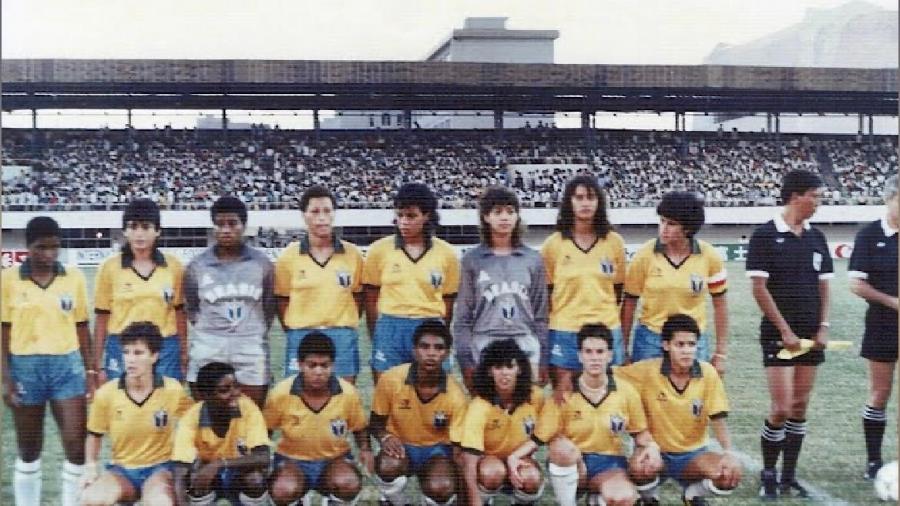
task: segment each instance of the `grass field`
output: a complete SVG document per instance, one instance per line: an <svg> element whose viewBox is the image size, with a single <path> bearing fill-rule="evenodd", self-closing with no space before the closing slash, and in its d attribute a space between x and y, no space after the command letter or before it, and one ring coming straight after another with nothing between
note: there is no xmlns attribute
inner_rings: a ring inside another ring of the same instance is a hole
<svg viewBox="0 0 900 506"><path fill-rule="evenodd" d="M865 361L858 356L865 306L863 301L848 292L846 277L846 262L836 262L837 275L832 285L831 338L852 340L855 344L851 351L830 353L825 364L820 369L808 416L808 434L800 460L798 475L817 495L810 501L780 501L781 504L873 504L877 502L870 483L861 479L865 460L860 414L867 392ZM759 429L768 408L768 399L757 340L759 312L752 298L742 263L728 263L730 288L728 292L731 336L726 384L731 405L728 421L735 447L745 455L745 479L731 497L712 502L741 505L758 503ZM44 466L44 504L58 504L59 468L62 455L55 425L49 415L45 425ZM1 505L13 505L11 482L15 450L15 442L10 415L4 409L2 430L3 464ZM884 452L887 461L897 455L897 403L894 397L890 405ZM272 335L272 357L275 371L280 371L283 352L283 334L276 330ZM680 491L670 482L663 486L662 504L678 504ZM364 392L371 390L371 375L366 369L358 380ZM362 359L365 364L369 350L368 339L361 340ZM364 497L367 504L375 501L374 487L369 487ZM552 493L548 485L542 504L554 504ZM90 279L94 272L87 272Z"/></svg>

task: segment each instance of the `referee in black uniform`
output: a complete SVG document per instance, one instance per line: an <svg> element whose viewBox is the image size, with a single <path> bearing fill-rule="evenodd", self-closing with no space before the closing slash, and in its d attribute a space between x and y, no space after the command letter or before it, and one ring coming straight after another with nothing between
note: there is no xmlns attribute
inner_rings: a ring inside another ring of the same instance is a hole
<svg viewBox="0 0 900 506"><path fill-rule="evenodd" d="M884 198L887 209L886 216L869 224L859 231L855 239L853 252L848 267L851 291L868 302L861 354L868 361L869 381L869 396L862 415L867 454L867 465L864 478L872 480L882 464L881 448L886 422L885 407L891 393L895 366L898 356L898 220L899 209L897 179L896 174L887 180L884 190Z"/></svg>
<svg viewBox="0 0 900 506"><path fill-rule="evenodd" d="M833 275L833 266L824 234L806 222L816 211L823 185L818 176L810 172L795 169L784 176L780 197L785 208L770 221L756 228L751 238L745 272L752 281L752 293L763 314L760 331L763 359L771 400L770 411L764 423L761 440L763 460L760 495L765 500L777 499L777 495L807 497L807 491L797 483L795 476L796 465L806 430L806 412L818 365L824 361L823 349L827 343L829 292L829 280ZM789 360L778 359L777 354L782 348L799 349L799 338L813 339L815 343L813 350ZM783 458L780 485L776 480L775 466L783 450Z"/></svg>

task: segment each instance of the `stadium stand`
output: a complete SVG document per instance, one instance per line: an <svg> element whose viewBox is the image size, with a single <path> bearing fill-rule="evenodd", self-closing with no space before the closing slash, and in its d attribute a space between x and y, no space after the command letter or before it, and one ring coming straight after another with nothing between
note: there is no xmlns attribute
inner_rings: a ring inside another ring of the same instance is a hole
<svg viewBox="0 0 900 506"><path fill-rule="evenodd" d="M201 130L3 130L3 164L29 166L33 169L5 181L3 209L9 211L34 210L115 210L136 197L151 197L165 209L206 209L219 194L236 193L254 209L293 209L304 188L321 183L334 190L341 206L348 208L390 208L394 191L406 181L423 181L436 190L445 208L471 207L482 187L497 184L514 187L525 207L556 207L566 180L576 173L593 172L608 190L610 207L641 207L654 205L665 191L683 189L703 191L709 206L776 205L781 173L800 168L821 173L830 186L823 201L833 204L875 204L886 175L897 172L896 138L879 137L871 144L861 138L748 134L599 131L590 139L577 130L537 129L508 130L499 138L480 131L336 132L285 131L257 127L247 131L228 132Z"/></svg>

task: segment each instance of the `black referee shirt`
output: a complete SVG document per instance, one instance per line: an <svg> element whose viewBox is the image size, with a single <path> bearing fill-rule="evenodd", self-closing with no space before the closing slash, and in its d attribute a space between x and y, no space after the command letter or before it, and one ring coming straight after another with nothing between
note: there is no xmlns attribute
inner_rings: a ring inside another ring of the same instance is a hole
<svg viewBox="0 0 900 506"><path fill-rule="evenodd" d="M820 323L820 311L819 280L833 278L833 265L824 233L804 222L801 236L796 236L785 222L782 215L778 214L774 219L756 228L751 236L746 264L747 277L766 277L766 285L783 317L796 335L802 338L814 338ZM761 340L780 340L781 336L776 327L763 315L760 326Z"/></svg>
<svg viewBox="0 0 900 506"><path fill-rule="evenodd" d="M896 297L898 293L898 233L887 225L886 219L882 219L870 223L860 230L856 236L848 268L848 277L863 279L876 290ZM870 301L866 316L866 337L880 337L884 335L897 335L898 323L896 311L879 303Z"/></svg>

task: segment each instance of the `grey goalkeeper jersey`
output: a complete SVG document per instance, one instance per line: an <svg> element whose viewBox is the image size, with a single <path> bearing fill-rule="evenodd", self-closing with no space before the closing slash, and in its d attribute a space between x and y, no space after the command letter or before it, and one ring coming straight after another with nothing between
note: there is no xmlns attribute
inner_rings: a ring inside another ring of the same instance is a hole
<svg viewBox="0 0 900 506"><path fill-rule="evenodd" d="M184 275L185 308L193 329L191 350L202 354L204 349L226 349L234 354L251 355L268 352L268 331L276 311L273 289L274 277L274 266L265 253L244 244L239 260L221 262L215 254L215 246L210 247L189 262Z"/></svg>
<svg viewBox="0 0 900 506"><path fill-rule="evenodd" d="M453 315L452 327L457 355L461 367L472 367L478 360L472 355L471 348L474 336L489 336L499 338L529 335L540 341L540 363L545 366L548 361L547 333L549 304L546 274L542 258L538 252L526 246L516 247L510 255L497 256L487 246L481 245L467 252L462 258L460 284Z"/></svg>

